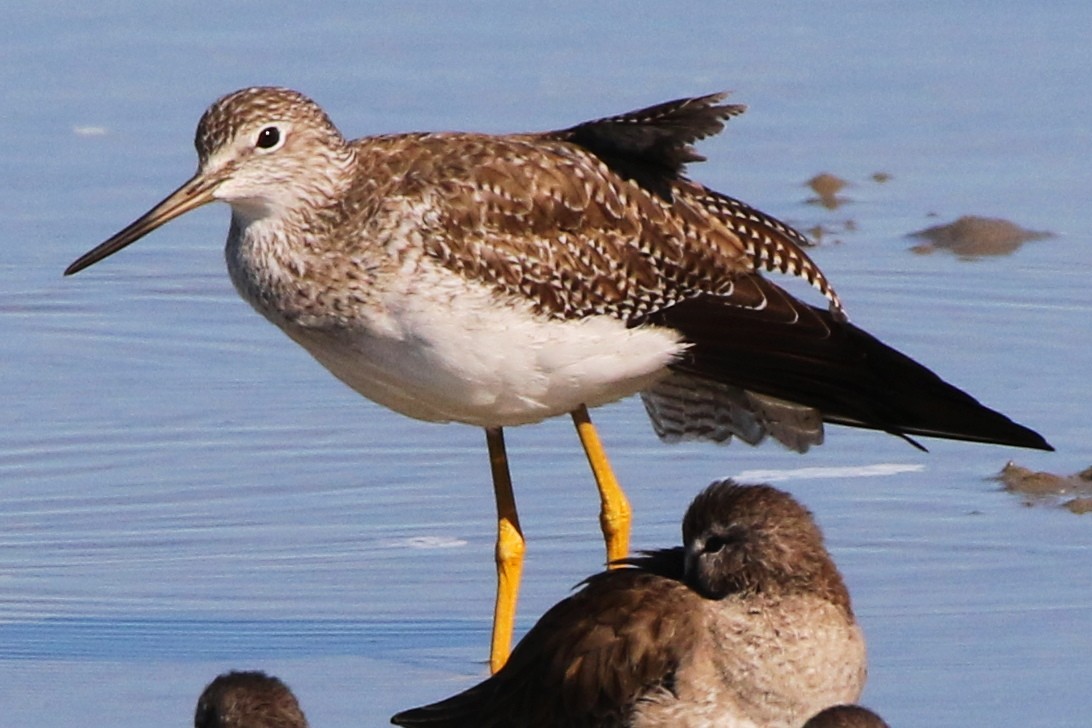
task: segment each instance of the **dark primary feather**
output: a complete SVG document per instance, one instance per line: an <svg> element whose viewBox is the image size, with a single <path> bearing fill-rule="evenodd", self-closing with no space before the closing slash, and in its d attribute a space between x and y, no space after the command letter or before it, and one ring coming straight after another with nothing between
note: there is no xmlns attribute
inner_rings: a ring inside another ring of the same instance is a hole
<svg viewBox="0 0 1092 728"><path fill-rule="evenodd" d="M764 279L754 276L739 280L730 296L698 296L657 312L639 322L678 329L692 346L673 367L691 374L732 384L751 391L816 408L827 422L881 430L908 439L916 435L1001 444L1048 450L1052 448L1039 434L980 404L976 399L942 380L936 374L857 327L824 310L803 303Z"/></svg>
<svg viewBox="0 0 1092 728"><path fill-rule="evenodd" d="M586 149L601 159L618 174L635 182L666 200L672 199L671 182L681 176L686 163L705 160L693 147L691 143L720 132L724 127L724 120L744 112L744 105L719 104L728 94L718 93L699 97L679 99L619 115L585 122L563 130L547 133L543 137L571 142Z"/></svg>

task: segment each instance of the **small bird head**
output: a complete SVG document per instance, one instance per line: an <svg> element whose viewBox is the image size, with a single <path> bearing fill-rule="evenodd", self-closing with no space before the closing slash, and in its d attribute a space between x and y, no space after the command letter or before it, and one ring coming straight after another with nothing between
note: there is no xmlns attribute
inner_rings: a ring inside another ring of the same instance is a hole
<svg viewBox="0 0 1092 728"><path fill-rule="evenodd" d="M714 482L693 500L683 520L683 532L685 556L685 581L706 598L721 599L731 594L780 589L811 589L813 584L830 581L831 576L844 593L840 577L823 544L822 536L810 513L787 493L767 485L739 485L730 480Z"/></svg>
<svg viewBox="0 0 1092 728"><path fill-rule="evenodd" d="M308 728L308 723L292 691L279 679L261 672L224 672L205 688L198 701L194 721L195 728Z"/></svg>
<svg viewBox="0 0 1092 728"><path fill-rule="evenodd" d="M202 116L195 135L195 144L199 157L199 174L217 181L211 197L231 204L236 213L251 217L260 217L303 204L319 202L328 194L328 170L339 170L349 153L345 140L320 106L298 92L277 87L256 87L237 91L218 100Z"/></svg>
<svg viewBox="0 0 1092 728"><path fill-rule="evenodd" d="M198 170L192 178L127 227L75 261L64 272L69 276L116 252L184 213L214 201L228 202L242 223L266 217L282 217L304 207L317 207L334 197L353 158L353 151L319 105L295 91L274 87L253 87L234 92L216 101L201 117L194 142L199 156Z"/></svg>

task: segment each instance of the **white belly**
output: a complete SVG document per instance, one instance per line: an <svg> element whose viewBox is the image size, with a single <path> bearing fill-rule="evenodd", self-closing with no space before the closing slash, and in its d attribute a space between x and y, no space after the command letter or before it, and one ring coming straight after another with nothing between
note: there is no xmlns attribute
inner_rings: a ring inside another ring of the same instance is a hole
<svg viewBox="0 0 1092 728"><path fill-rule="evenodd" d="M579 321L560 321L534 315L522 301L500 306L492 291L458 282L444 295L434 288L428 295L390 295L353 326L306 325L273 320L337 377L364 396L395 411L417 419L441 422L454 421L486 427L526 424L569 412L583 404L593 407L637 393L666 374L666 366L685 348L674 331L654 327L627 329L624 323L606 315Z"/></svg>

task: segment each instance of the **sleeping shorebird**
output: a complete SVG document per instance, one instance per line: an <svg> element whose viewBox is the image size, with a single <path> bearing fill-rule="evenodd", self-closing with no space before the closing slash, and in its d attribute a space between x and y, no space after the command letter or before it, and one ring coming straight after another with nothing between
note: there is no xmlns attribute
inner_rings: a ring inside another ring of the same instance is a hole
<svg viewBox="0 0 1092 728"><path fill-rule="evenodd" d="M494 671L508 655L524 547L508 470L502 428L571 413L599 488L608 562L628 552L630 510L586 410L639 392L661 438L761 441L767 434L798 452L823 440L823 421L885 431L907 439L919 435L1050 449L1041 436L986 407L849 322L831 285L802 249L807 240L785 224L684 177L684 164L702 159L690 144L717 132L745 107L723 104L724 94L683 99L553 132L520 134L410 133L346 140L317 104L295 91L260 86L223 96L204 113L196 133L199 169L191 179L136 221L71 264L66 275L90 266L187 211L219 199L233 208L225 255L231 279L242 297L354 390L396 412L427 421L468 423L485 428L498 512L498 591L491 655ZM764 270L805 279L826 297L827 309L804 304L762 276Z"/></svg>
<svg viewBox="0 0 1092 728"><path fill-rule="evenodd" d="M652 552L625 561L631 566L590 576L581 590L552 607L517 645L505 667L484 682L444 701L393 716L396 725L435 728L581 727L674 728L723 725L738 728L797 728L826 706L857 701L866 679L866 645L852 610L849 593L810 513L787 493L768 486L715 482L694 499L683 520L683 546Z"/></svg>

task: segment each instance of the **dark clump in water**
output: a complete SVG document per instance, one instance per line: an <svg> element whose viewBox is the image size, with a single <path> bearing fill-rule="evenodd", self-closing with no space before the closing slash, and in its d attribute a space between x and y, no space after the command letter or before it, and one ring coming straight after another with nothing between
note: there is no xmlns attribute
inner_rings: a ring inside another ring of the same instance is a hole
<svg viewBox="0 0 1092 728"><path fill-rule="evenodd" d="M927 241L910 249L915 253L928 254L938 249L948 250L961 257L970 258L992 255L1006 255L1012 253L1025 242L1053 237L1052 232L1027 230L1007 220L974 216L964 216L951 223L932 227L910 233L910 237Z"/></svg>
<svg viewBox="0 0 1092 728"><path fill-rule="evenodd" d="M1081 515L1092 511L1092 497L1085 496L1076 498L1064 503L1064 507L1076 514Z"/></svg>
<svg viewBox="0 0 1092 728"><path fill-rule="evenodd" d="M819 245L827 242L840 243L841 239L835 236L847 233L855 232L857 229L857 224L855 220L851 219L846 219L842 221L828 224L822 223L818 223L806 229L806 234L815 245Z"/></svg>
<svg viewBox="0 0 1092 728"><path fill-rule="evenodd" d="M1059 505L1075 513L1081 514L1092 511L1092 466L1072 475L1061 475L1040 471L1033 471L1009 461L994 479L1002 483L1006 491L1022 495L1028 505L1044 504Z"/></svg>
<svg viewBox="0 0 1092 728"><path fill-rule="evenodd" d="M812 204L819 204L828 209L836 209L847 201L844 197L838 197L838 193L848 185L847 181L829 173L820 173L805 183L814 191L818 197L807 200Z"/></svg>

